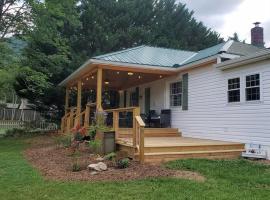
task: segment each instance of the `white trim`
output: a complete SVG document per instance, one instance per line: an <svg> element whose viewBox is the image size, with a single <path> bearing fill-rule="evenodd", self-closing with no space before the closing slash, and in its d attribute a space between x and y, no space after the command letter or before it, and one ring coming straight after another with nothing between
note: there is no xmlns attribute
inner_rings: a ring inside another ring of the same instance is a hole
<svg viewBox="0 0 270 200"><path fill-rule="evenodd" d="M262 61L268 59L270 59L270 51L268 50L261 50L263 51L247 56L243 56L235 59L220 63L215 65L216 68L223 70L229 69L231 68L240 66L250 64L255 62Z"/></svg>
<svg viewBox="0 0 270 200"><path fill-rule="evenodd" d="M169 105L169 108L175 109L176 108L180 108L182 107L183 97L183 88L182 83L183 85L182 79L178 79L176 80L172 80L168 82L168 86L169 92L168 91L169 99L169 103L168 101ZM181 83L181 88L182 92L178 94L181 94L181 105L177 106L172 106L171 103L171 94L172 96L171 91L171 84L176 83L179 82Z"/></svg>
<svg viewBox="0 0 270 200"><path fill-rule="evenodd" d="M241 101L241 95L242 97L241 92L241 78L240 76L236 76L238 77L228 78L226 81L227 83L226 87L227 91L226 90L227 94L226 93L227 100L227 104L233 104L240 103ZM229 91L237 91L235 90L239 90L240 94L240 98L239 101L233 102L229 102ZM228 81L234 79L236 79L239 78L239 88L235 89L229 89L228 86L229 86Z"/></svg>
<svg viewBox="0 0 270 200"><path fill-rule="evenodd" d="M232 40L228 40L222 47L220 50L221 52L225 52L228 51L229 47L230 48L234 41Z"/></svg>
<svg viewBox="0 0 270 200"><path fill-rule="evenodd" d="M251 72L253 73L249 72L251 73L247 73L243 75L244 77L244 81L243 79L244 85L244 99L245 101L243 102L248 103L263 103L263 86L262 88L263 84L262 77L263 77L261 72ZM256 75L256 74L260 74L259 75L260 80L259 78L260 86L259 84L260 92L260 99L258 100L253 100L247 101L246 98L246 78L247 76Z"/></svg>

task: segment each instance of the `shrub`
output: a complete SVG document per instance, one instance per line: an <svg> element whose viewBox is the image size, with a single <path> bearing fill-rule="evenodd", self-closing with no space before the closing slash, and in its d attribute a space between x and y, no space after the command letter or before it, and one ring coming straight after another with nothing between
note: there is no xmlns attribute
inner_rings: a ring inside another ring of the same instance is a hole
<svg viewBox="0 0 270 200"><path fill-rule="evenodd" d="M10 129L6 131L4 136L7 137L17 137L24 136L29 133L24 129L22 128L12 128L14 129Z"/></svg>
<svg viewBox="0 0 270 200"><path fill-rule="evenodd" d="M79 162L80 153L77 151L75 151L72 156L73 156L72 163L72 171L75 172L81 171L81 168Z"/></svg>
<svg viewBox="0 0 270 200"><path fill-rule="evenodd" d="M112 161L113 160L116 158L116 153L112 152L104 156L104 159Z"/></svg>
<svg viewBox="0 0 270 200"><path fill-rule="evenodd" d="M93 152L98 153L99 149L100 150L102 143L100 140L93 140L89 142L89 146Z"/></svg>
<svg viewBox="0 0 270 200"><path fill-rule="evenodd" d="M121 169L123 169L129 167L129 165L130 163L128 158L126 158L119 160L117 163L117 167Z"/></svg>
<svg viewBox="0 0 270 200"><path fill-rule="evenodd" d="M72 130L72 132L74 136L74 140L77 141L82 141L83 139L86 135L86 130L85 128L80 126L80 124L77 124Z"/></svg>
<svg viewBox="0 0 270 200"><path fill-rule="evenodd" d="M57 142L58 144L63 146L64 147L69 148L67 147L71 147L72 141L72 135L70 134L66 135L58 137L57 138Z"/></svg>
<svg viewBox="0 0 270 200"><path fill-rule="evenodd" d="M72 171L75 172L81 171L81 169L80 165L76 162L77 163L73 163L72 167Z"/></svg>

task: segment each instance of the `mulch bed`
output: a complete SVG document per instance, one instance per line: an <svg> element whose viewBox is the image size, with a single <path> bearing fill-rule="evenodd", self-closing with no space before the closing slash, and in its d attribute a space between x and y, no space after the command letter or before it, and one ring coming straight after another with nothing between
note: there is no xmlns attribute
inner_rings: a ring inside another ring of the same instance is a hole
<svg viewBox="0 0 270 200"><path fill-rule="evenodd" d="M80 156L78 160L82 170L78 172L72 172L72 163L74 162L74 158L71 155L71 150L58 146L56 143L55 137L51 136L41 136L29 140L29 148L24 151L24 156L33 166L39 170L46 179L68 181L90 181L94 182L99 181L120 181L140 179L160 177L171 177L187 179L199 181L201 182L205 180L205 178L199 174L195 172L186 171L178 170L171 170L157 165L141 164L132 160L129 167L125 169L118 169L112 166L111 161L102 161L108 165L108 171L99 172L95 175L92 175L90 171L87 168L88 164L97 163L96 159L96 155L91 154L87 148L82 146L80 149Z"/></svg>

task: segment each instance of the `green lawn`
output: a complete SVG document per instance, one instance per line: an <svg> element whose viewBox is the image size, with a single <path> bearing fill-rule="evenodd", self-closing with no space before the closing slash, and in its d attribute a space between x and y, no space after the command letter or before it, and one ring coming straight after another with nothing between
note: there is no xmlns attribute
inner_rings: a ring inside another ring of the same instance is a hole
<svg viewBox="0 0 270 200"><path fill-rule="evenodd" d="M6 131L6 129L0 129L0 138L2 134L3 135L4 135Z"/></svg>
<svg viewBox="0 0 270 200"><path fill-rule="evenodd" d="M167 164L167 166L177 169L186 169L200 172L207 177L207 181L203 183L199 183L194 181L174 179L153 179L116 183L117 182L103 183L69 182L59 182L44 180L37 171L33 169L23 157L21 152L27 145L22 140L14 139L0 139L0 195L1 199L10 200L10 199L19 200L32 200L36 199L40 200L47 199L62 200L77 199L104 199L108 200L117 199L166 199L170 200L179 199L231 199L269 199L270 195L270 166L255 164L244 160L228 161L190 160L182 161L178 161Z"/></svg>

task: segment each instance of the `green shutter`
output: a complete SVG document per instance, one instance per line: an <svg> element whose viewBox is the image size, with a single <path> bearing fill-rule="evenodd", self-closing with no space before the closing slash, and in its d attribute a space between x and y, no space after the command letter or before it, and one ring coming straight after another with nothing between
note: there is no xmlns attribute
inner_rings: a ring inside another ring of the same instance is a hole
<svg viewBox="0 0 270 200"><path fill-rule="evenodd" d="M188 74L186 73L187 74L183 74L182 79L182 110L188 110Z"/></svg>

